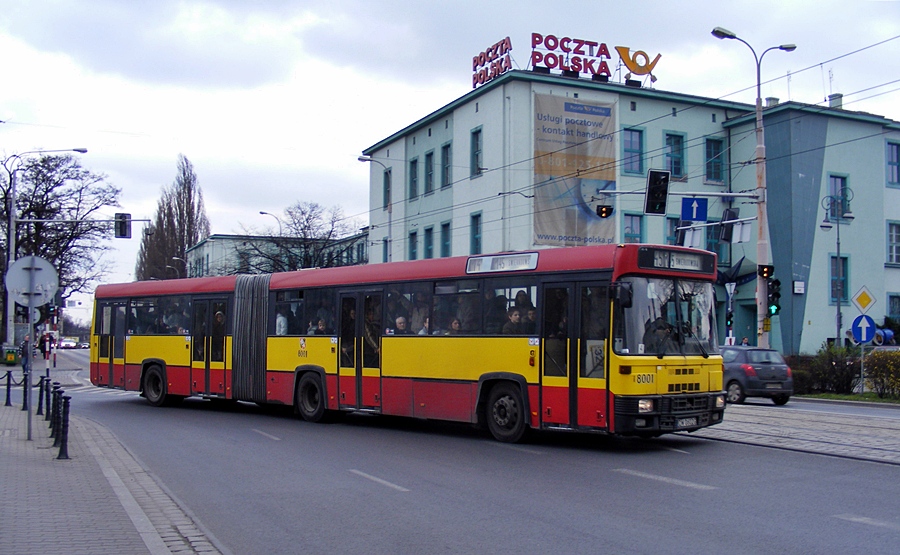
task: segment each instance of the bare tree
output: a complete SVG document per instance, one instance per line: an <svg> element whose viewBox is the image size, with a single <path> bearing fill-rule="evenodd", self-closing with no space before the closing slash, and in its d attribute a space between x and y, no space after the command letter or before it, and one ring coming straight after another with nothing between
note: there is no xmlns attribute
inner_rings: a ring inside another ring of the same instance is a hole
<svg viewBox="0 0 900 555"><path fill-rule="evenodd" d="M187 276L187 269L184 263L186 250L210 235L210 224L205 212L202 193L192 163L183 155L179 155L178 166L178 174L174 183L163 191L157 207L151 231L143 236L136 265L135 274L137 280L161 279Z"/></svg>
<svg viewBox="0 0 900 555"><path fill-rule="evenodd" d="M106 176L82 168L77 158L69 155L49 156L24 160L18 174L15 207L18 220L16 250L19 255L36 255L46 259L57 269L62 297L68 297L71 293L90 290L109 268L109 264L101 258L112 248L103 242L112 236L112 229L108 215L102 214L107 208L119 206L120 189L106 182ZM3 221L9 218L10 195L9 174L2 176L3 205L0 209ZM5 225L3 227L4 252L10 244ZM5 274L7 261L4 255L1 265ZM58 220L28 222L27 220Z"/></svg>
<svg viewBox="0 0 900 555"><path fill-rule="evenodd" d="M348 251L355 248L356 242L347 240L359 227L357 223L344 217L342 208L338 206L327 208L317 203L299 201L285 209L279 235L271 235L247 241L236 251L242 267L238 271L250 273L264 273L295 270L305 268L338 266L347 258Z"/></svg>

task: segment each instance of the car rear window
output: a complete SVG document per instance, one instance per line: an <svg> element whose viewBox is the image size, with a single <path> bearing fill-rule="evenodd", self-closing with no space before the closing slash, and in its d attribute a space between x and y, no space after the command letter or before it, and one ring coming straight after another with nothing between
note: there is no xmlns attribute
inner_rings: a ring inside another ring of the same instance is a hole
<svg viewBox="0 0 900 555"><path fill-rule="evenodd" d="M784 360L779 352L772 350L750 350L748 353L748 358L751 363L767 363L784 364Z"/></svg>
<svg viewBox="0 0 900 555"><path fill-rule="evenodd" d="M723 361L724 363L732 362L737 359L739 353L735 350L727 349L722 350Z"/></svg>

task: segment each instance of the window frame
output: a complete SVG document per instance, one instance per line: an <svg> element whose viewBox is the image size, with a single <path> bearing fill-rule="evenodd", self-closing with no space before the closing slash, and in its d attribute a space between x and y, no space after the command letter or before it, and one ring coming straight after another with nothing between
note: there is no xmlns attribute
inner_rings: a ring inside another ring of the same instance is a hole
<svg viewBox="0 0 900 555"><path fill-rule="evenodd" d="M707 137L704 144L705 164L704 182L717 185L724 185L726 181L725 164L725 140L720 137ZM710 144L718 144L719 148L717 153L713 156L710 155ZM718 172L718 178L710 175Z"/></svg>
<svg viewBox="0 0 900 555"><path fill-rule="evenodd" d="M622 142L622 173L640 175L644 174L644 137L645 133L643 128L628 127L623 129ZM638 139L638 145L636 151L629 140L630 134L636 134ZM634 169L633 165L636 160L637 169Z"/></svg>
<svg viewBox="0 0 900 555"><path fill-rule="evenodd" d="M481 126L470 130L470 178L480 177L483 173L483 131Z"/></svg>
<svg viewBox="0 0 900 555"><path fill-rule="evenodd" d="M686 169L687 165L687 155L685 147L686 142L686 134L674 131L664 131L663 149L665 165L665 169L669 171L672 179L681 180L685 180L687 177ZM670 145L670 139L678 139L679 143L677 153L673 151L673 145ZM675 171L675 167L676 161L680 167L678 172Z"/></svg>
<svg viewBox="0 0 900 555"><path fill-rule="evenodd" d="M410 159L408 166L408 183L409 201L414 200L418 198L418 157Z"/></svg>
<svg viewBox="0 0 900 555"><path fill-rule="evenodd" d="M886 162L886 183L888 187L900 188L900 142L887 141L885 158Z"/></svg>
<svg viewBox="0 0 900 555"><path fill-rule="evenodd" d="M434 193L434 151L431 150L425 153L424 164L425 162L424 175L425 180L424 185L424 195L428 195Z"/></svg>
<svg viewBox="0 0 900 555"><path fill-rule="evenodd" d="M643 227L644 219L642 213L632 212L627 212L623 214L622 221L622 243L644 243L644 225ZM635 220L640 224L637 234L635 234L632 226L630 229L628 224ZM631 232L627 231L632 228Z"/></svg>
<svg viewBox="0 0 900 555"><path fill-rule="evenodd" d="M452 142L448 142L441 146L441 163L440 188L442 189L450 187L452 183Z"/></svg>
<svg viewBox="0 0 900 555"><path fill-rule="evenodd" d="M444 258L452 256L452 221L446 221L441 223L440 234L441 247L440 248L440 257Z"/></svg>
<svg viewBox="0 0 900 555"><path fill-rule="evenodd" d="M482 254L483 248L483 243L482 239L483 235L483 221L482 212L478 211L470 214L470 223L469 227L470 237L470 255Z"/></svg>
<svg viewBox="0 0 900 555"><path fill-rule="evenodd" d="M418 254L418 236L417 231L410 231L408 235L408 260L417 260Z"/></svg>

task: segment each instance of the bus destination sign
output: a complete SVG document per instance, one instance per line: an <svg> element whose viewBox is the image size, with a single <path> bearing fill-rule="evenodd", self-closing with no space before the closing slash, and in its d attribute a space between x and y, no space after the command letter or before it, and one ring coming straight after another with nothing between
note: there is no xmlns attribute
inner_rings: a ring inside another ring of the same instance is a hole
<svg viewBox="0 0 900 555"><path fill-rule="evenodd" d="M467 262L466 274L477 274L529 270L533 270L537 268L538 253L511 253L506 254L482 256L469 258Z"/></svg>
<svg viewBox="0 0 900 555"><path fill-rule="evenodd" d="M674 250L644 248L639 251L638 258L638 266L647 269L673 270L710 273L714 270L715 259L713 254L692 253Z"/></svg>

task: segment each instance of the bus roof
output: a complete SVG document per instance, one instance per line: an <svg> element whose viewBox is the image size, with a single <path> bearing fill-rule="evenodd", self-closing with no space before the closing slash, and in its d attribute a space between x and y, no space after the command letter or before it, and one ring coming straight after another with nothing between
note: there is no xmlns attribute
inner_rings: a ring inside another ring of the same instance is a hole
<svg viewBox="0 0 900 555"><path fill-rule="evenodd" d="M617 258L619 263L613 275L613 279L623 274L637 271L637 250L648 245L630 244L555 248L516 252L364 265L294 271L272 274L270 284L271 291L299 288L437 279L452 279L507 275L600 269L612 269ZM106 298L176 294L199 294L234 291L237 275L173 280L158 280L98 286L95 292L96 298ZM534 260L534 266L512 271L481 271L476 274L468 273L470 260L481 258L499 259L510 258L530 258ZM680 247L658 245L654 247L691 252L699 252ZM663 273L659 271L641 270L645 273Z"/></svg>

